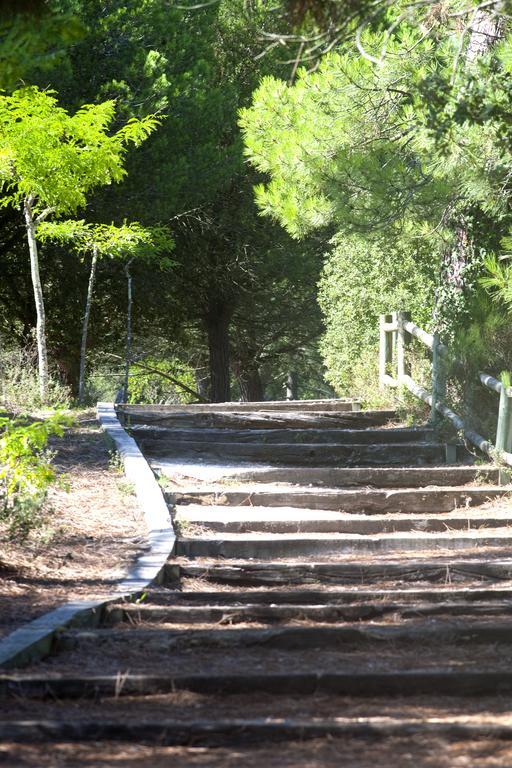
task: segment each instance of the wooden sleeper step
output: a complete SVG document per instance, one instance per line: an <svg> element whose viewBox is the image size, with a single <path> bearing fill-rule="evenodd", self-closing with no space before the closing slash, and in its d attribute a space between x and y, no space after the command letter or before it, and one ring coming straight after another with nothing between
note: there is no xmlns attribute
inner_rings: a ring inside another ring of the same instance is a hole
<svg viewBox="0 0 512 768"><path fill-rule="evenodd" d="M241 586L307 585L312 583L368 585L379 581L390 580L408 583L421 582L439 582L443 584L460 581L512 580L512 560L508 547L507 556L499 559L486 557L464 559L454 555L448 559L444 558L435 559L431 554L420 559L392 560L376 562L351 560L350 562L336 561L328 562L316 561L302 562L295 560L290 562L262 560L242 561L234 559L230 562L169 563L166 567L165 576L167 582L174 583L181 578L200 579L204 584L213 583Z"/></svg>
<svg viewBox="0 0 512 768"><path fill-rule="evenodd" d="M177 605L173 606L143 605L111 606L106 613L105 625L110 626L123 622L128 622L135 625L140 623L193 624L213 624L235 625L239 623L275 623L300 620L329 623L367 620L392 615L403 620L432 616L461 616L475 618L484 616L503 617L512 615L512 598L506 602L421 602L387 601L346 604L272 604L268 605L248 603L244 605L236 604L214 605L208 604L193 606Z"/></svg>
<svg viewBox="0 0 512 768"><path fill-rule="evenodd" d="M445 446L437 443L409 443L366 445L350 444L270 444L206 443L200 441L177 444L172 441L167 442L139 437L139 442L142 451L153 457L175 457L242 461L261 462L271 464L287 464L295 466L339 465L354 466L414 466L432 464L440 464L445 462Z"/></svg>
<svg viewBox="0 0 512 768"><path fill-rule="evenodd" d="M231 482L236 480L242 483L285 483L295 485L335 488L339 487L348 488L355 487L407 489L442 486L449 487L463 486L467 484L484 484L496 486L506 484L500 482L500 468L486 465L477 467L456 465L448 466L432 466L427 468L415 467L370 467L366 468L354 467L349 468L343 467L261 467L255 470L244 464L234 473L227 467L223 475L223 481ZM175 470L171 467L170 475L172 479ZM161 470L166 473L165 467Z"/></svg>
<svg viewBox="0 0 512 768"><path fill-rule="evenodd" d="M202 532L227 533L241 534L255 532L279 534L284 533L342 533L370 535L400 531L443 532L450 530L466 530L486 528L498 528L512 524L512 518L507 512L500 515L477 512L450 512L440 515L412 514L406 515L398 513L385 515L375 514L354 514L331 511L320 511L281 507L277 509L265 507L202 507L191 506L179 507L174 519L175 528L178 533L190 537L192 531L196 528Z"/></svg>
<svg viewBox="0 0 512 768"><path fill-rule="evenodd" d="M129 413L129 427L141 425L146 426L161 426L181 428L253 429L264 429L268 430L289 428L302 429L310 427L314 429L381 427L396 419L396 413L391 410L341 411L303 411L251 411L241 412L236 410L232 411L189 412L177 411L162 414L158 412Z"/></svg>
<svg viewBox="0 0 512 768"><path fill-rule="evenodd" d="M177 490L167 494L169 503L179 505L180 512L186 513L185 506L189 504L198 505L247 507L248 509L256 507L284 507L305 508L311 510L334 510L338 512L393 513L440 513L485 503L510 493L509 489L502 486L406 489L377 490L373 489L339 489L299 487L284 488L275 486L261 489L253 485L242 485L234 489L215 486L191 490Z"/></svg>
<svg viewBox="0 0 512 768"><path fill-rule="evenodd" d="M277 444L304 445L316 444L321 445L339 444L368 445L434 442L434 430L425 428L419 429L398 428L378 429L374 428L362 429L341 429L337 428L325 429L274 429L270 430L250 429L239 430L231 429L196 428L180 429L164 427L136 426L131 431L135 438L145 442L160 443L164 448L168 445L181 445L185 446L189 443L203 443L207 448L210 444L271 445Z"/></svg>
<svg viewBox="0 0 512 768"><path fill-rule="evenodd" d="M35 674L19 673L12 675L0 675L0 693L3 697L41 699L69 699L151 695L184 691L209 694L245 694L253 692L263 692L274 695L312 695L316 693L328 693L353 696L427 695L448 696L510 695L512 691L512 672L501 670L486 670L483 663L481 669L469 671L440 666L436 669L381 672L377 671L329 673L305 673L203 674L181 675L132 673L99 675Z"/></svg>
<svg viewBox="0 0 512 768"><path fill-rule="evenodd" d="M356 400L345 398L337 399L297 400L288 401L284 400L271 401L210 403L201 404L137 405L122 404L117 407L118 413L131 418L140 416L144 418L157 416L164 416L176 413L190 414L201 413L238 413L281 412L285 413L294 412L304 413L311 412L331 412L360 411L360 403Z"/></svg>
<svg viewBox="0 0 512 768"><path fill-rule="evenodd" d="M300 620L326 623L369 620L392 615L403 620L432 616L462 616L476 618L484 616L510 616L512 612L512 599L505 603L499 601L481 602L431 602L427 599L413 603L399 600L382 600L378 602L365 601L360 603L337 604L333 603L311 605L306 603L296 604L265 605L248 603L244 605L229 604L221 605L185 605L165 606L157 605L135 606L116 606L109 609L105 619L105 625L110 626L128 621L132 624L143 622L173 624L205 624L209 623L231 625L245 623L277 623Z"/></svg>
<svg viewBox="0 0 512 768"><path fill-rule="evenodd" d="M506 528L501 529L460 531L456 533L387 533L372 535L346 534L223 534L221 538L208 537L198 538L178 538L176 545L176 554L181 557L196 558L227 558L266 559L320 556L333 556L339 554L351 554L358 555L376 553L391 553L447 549L455 550L472 549L477 547L509 549L510 531Z"/></svg>
<svg viewBox="0 0 512 768"><path fill-rule="evenodd" d="M0 741L7 743L25 743L121 742L165 746L186 746L192 744L196 747L240 746L270 742L291 741L335 737L365 739L408 738L432 736L456 740L512 740L512 725L486 718L484 722L477 722L462 718L439 718L429 721L412 717L396 718L359 717L355 718L316 718L312 720L292 718L245 718L209 720L192 720L186 723L170 719L129 719L115 720L107 718L70 720L72 719L16 721L0 721Z"/></svg>
<svg viewBox="0 0 512 768"><path fill-rule="evenodd" d="M218 591L213 591L207 588L203 590L172 590L165 587L154 587L146 593L142 601L121 603L107 607L106 612L124 609L137 611L152 608L172 609L179 606L188 607L215 606L236 606L240 608L247 604L277 607L299 605L339 606L344 607L360 603L368 604L394 601L409 605L416 601L421 604L447 601L453 604L470 605L479 602L490 604L494 601L502 605L512 602L512 585L508 582L500 586L482 584L467 586L456 582L452 584L438 584L434 587L427 582L419 586L403 585L399 587L374 587L356 584L343 588L319 585L314 589L307 585L300 589L277 590L255 589L246 590L235 587Z"/></svg>
<svg viewBox="0 0 512 768"><path fill-rule="evenodd" d="M394 646L428 645L429 651L441 644L450 646L475 645L494 643L510 645L512 641L512 622L508 620L479 621L472 619L422 621L405 625L362 623L327 626L323 624L312 626L284 626L273 628L261 628L163 629L157 624L151 627L117 628L106 628L86 630L69 630L61 633L56 640L56 651L74 651L93 646L96 653L101 651L102 647L115 645L118 653L126 658L130 650L143 648L145 653L166 653L193 648L198 652L214 648L229 649L241 649L262 646L266 649L281 649L287 651L314 649L333 649L346 652L384 648L385 643Z"/></svg>

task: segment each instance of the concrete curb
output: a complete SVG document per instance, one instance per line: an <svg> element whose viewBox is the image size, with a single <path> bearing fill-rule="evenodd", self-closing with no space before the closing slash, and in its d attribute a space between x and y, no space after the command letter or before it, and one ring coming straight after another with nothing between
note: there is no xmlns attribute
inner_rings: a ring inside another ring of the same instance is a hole
<svg viewBox="0 0 512 768"><path fill-rule="evenodd" d="M99 623L106 605L124 598L130 598L144 591L153 582L161 580L167 560L174 550L176 538L169 511L162 492L151 469L136 443L125 431L118 420L113 403L98 403L97 414L100 425L122 459L127 479L134 484L137 500L143 512L147 527L148 551L139 558L124 579L114 587L111 596L84 601L69 602L25 625L0 640L0 667L6 668L23 666L50 654L55 634L63 628L74 626L94 626Z"/></svg>

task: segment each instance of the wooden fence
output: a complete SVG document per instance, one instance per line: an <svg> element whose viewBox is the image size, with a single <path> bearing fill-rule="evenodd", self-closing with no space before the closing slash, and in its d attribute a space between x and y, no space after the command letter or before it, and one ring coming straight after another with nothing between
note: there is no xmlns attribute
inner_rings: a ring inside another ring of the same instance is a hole
<svg viewBox="0 0 512 768"><path fill-rule="evenodd" d="M431 334L418 327L410 318L410 314L402 311L380 316L380 344L379 375L381 386L404 386L416 396L431 406L431 422L435 424L443 417L449 420L459 432L463 433L466 439L481 451L512 467L512 388L484 373L479 373L479 379L481 384L499 394L499 406L496 439L494 444L466 426L462 418L448 407L444 401L446 392L446 361L449 355L449 350L440 340L438 334ZM413 336L432 351L432 391L428 392L411 378L406 351L411 342Z"/></svg>

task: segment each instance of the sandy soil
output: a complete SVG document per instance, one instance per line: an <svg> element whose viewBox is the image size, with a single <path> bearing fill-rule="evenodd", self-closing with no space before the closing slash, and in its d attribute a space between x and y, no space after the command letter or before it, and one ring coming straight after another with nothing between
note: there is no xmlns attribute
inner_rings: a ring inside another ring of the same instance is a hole
<svg viewBox="0 0 512 768"><path fill-rule="evenodd" d="M148 747L137 744L125 745L109 742L97 742L89 746L62 744L47 746L18 746L6 744L0 746L0 764L14 768L143 768L168 768L174 766L182 768L260 768L264 765L268 768L337 768L344 765L352 768L373 768L377 765L400 768L492 768L512 765L512 742L493 739L464 742L426 736L405 738L374 739L330 739L289 743L248 748L228 748L210 749L198 747Z"/></svg>
<svg viewBox="0 0 512 768"><path fill-rule="evenodd" d="M43 527L22 545L8 540L4 527L0 527L0 636L9 633L22 624L71 599L83 599L107 593L123 576L131 563L146 545L142 517L131 489L113 463L99 426L90 413L82 415L76 428L71 429L61 438L54 440L51 447L56 453L54 461L63 482L50 490Z"/></svg>

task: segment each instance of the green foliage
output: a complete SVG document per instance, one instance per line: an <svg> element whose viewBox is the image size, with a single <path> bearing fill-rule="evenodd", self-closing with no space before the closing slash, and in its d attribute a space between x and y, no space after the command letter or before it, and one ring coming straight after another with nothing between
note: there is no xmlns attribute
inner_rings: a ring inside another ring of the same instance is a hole
<svg viewBox="0 0 512 768"><path fill-rule="evenodd" d="M61 409L69 408L71 404L71 392L61 381L56 370L51 370L47 397L44 404L41 400L38 381L37 360L37 353L32 345L20 346L13 345L0 351L0 406L10 411L17 412L33 412L45 407Z"/></svg>
<svg viewBox="0 0 512 768"><path fill-rule="evenodd" d="M37 197L36 217L49 208L59 217L78 215L94 221L140 221L119 228L73 220L38 224L37 238L45 240L44 284L50 298L50 335L56 360L73 374L67 351L76 343L68 328L79 325L87 280L81 262L67 249L104 256L99 294L91 318L91 347L100 360L105 350L118 352L124 330L125 286L119 278L124 261L144 254L141 264L134 261L134 356L160 365L163 360L186 359L203 369L218 318L227 318L232 369L241 396L253 381L280 395L285 371L298 369L310 392L322 385L317 348L321 322L314 298L322 253L327 257L321 284L321 302L327 329L321 346L331 380L342 394L352 385L376 379L374 362L378 312L408 308L420 324L428 327L433 310L435 327L467 343L477 357L480 353L470 339L479 317L479 280L488 262L488 287L502 312L512 305L508 264L499 258L501 237L511 229L512 113L512 35L471 61L467 9L452 1L443 7L399 2L378 9L359 40L366 57L340 35L340 28L351 29L369 5L345 0L290 0L274 3L222 0L189 10L166 0L112 0L108 3L47 0L55 18L73 17L88 33L63 55L57 30L34 58L31 79L41 86L2 98L0 167L5 205L18 204L29 194ZM1 214L0 319L2 330L26 336L32 321L19 268L20 251L6 243L17 234L5 206ZM175 267L171 274L152 269L153 253L165 266L171 248L144 239L152 227L173 228ZM301 49L309 69L290 79L291 63L281 63L299 37L321 35ZM151 115L164 112L167 118L137 154L124 155L129 142L140 143L155 126ZM136 397L167 397L150 376ZM316 67L306 61L309 47L319 44L317 50L333 49ZM266 34L283 33L288 51L270 37L266 56L260 56ZM245 162L237 116L239 109L252 167ZM251 191L256 182L258 204L267 217L258 217ZM133 384L146 381L138 369L131 369ZM106 370L103 383L116 381L116 373ZM392 26L386 34L380 25L384 14ZM51 67L53 52L59 53L58 67ZM18 169L28 183L18 188ZM502 353L488 356L496 366ZM43 18L27 19L35 28ZM89 201L87 216L79 209Z"/></svg>
<svg viewBox="0 0 512 768"><path fill-rule="evenodd" d="M163 254L170 252L174 244L172 238L165 227L157 227L145 228L137 222L125 223L121 226L87 223L82 220L66 220L55 222L42 222L38 228L38 237L40 241L45 242L51 240L63 244L70 244L72 248L80 253L92 253L95 249L98 255L121 259L137 258L143 260L159 258L160 267L170 266L173 262L168 258L164 258Z"/></svg>
<svg viewBox="0 0 512 768"><path fill-rule="evenodd" d="M226 0L187 12L184 8L171 6L166 0L113 0L107 4L81 3L77 14L89 31L87 38L70 51L66 67L54 74L54 82L74 106L99 99L115 100L124 119L164 111L168 115L161 129L140 156L131 158L123 205L126 217L151 224L211 203L230 189L234 175L243 172L242 146L236 123L238 106L247 102L259 75L254 60L258 28L256 23L246 21L242 0ZM107 205L119 205L111 197ZM103 63L98 73L98 60ZM151 184L147 183L150 168Z"/></svg>
<svg viewBox="0 0 512 768"><path fill-rule="evenodd" d="M476 205L487 215L500 220L506 215L512 155L510 149L510 114L512 91L506 67L512 44L510 37L502 44L497 56L483 55L472 66L458 68L459 41L454 31L443 27L427 36L418 27L404 23L391 36L368 31L361 41L365 49L380 60L378 65L350 50L327 55L313 74L302 70L293 87L273 78L265 78L254 96L252 107L240 113L249 157L258 169L269 175L269 180L257 188L257 198L262 211L278 219L295 237L330 223L345 231L353 229L366 233L373 228L389 228L408 220L413 221L419 235L427 233L434 244L441 234L449 235L458 213ZM419 14L418 26L424 21Z"/></svg>
<svg viewBox="0 0 512 768"><path fill-rule="evenodd" d="M129 403L188 403L198 401L195 397L180 386L181 383L190 390L195 391L196 385L194 371L190 366L175 358L165 360L149 358L145 358L142 364L148 369L134 365L130 368ZM170 379L176 379L176 384Z"/></svg>
<svg viewBox="0 0 512 768"><path fill-rule="evenodd" d="M512 329L510 323L510 318L506 311L489 296L487 292L480 290L473 299L470 308L471 321L464 328L460 328L452 345L453 357L461 363L464 378L475 378L479 370L483 370L499 378L501 370L512 369Z"/></svg>
<svg viewBox="0 0 512 768"><path fill-rule="evenodd" d="M51 455L47 449L48 439L53 435L62 436L65 426L70 426L74 420L59 412L43 421L33 421L21 418L13 419L0 415L0 520L6 524L9 535L13 538L24 540L33 528L37 528L40 523L39 514L46 497L49 486L56 480L56 473L51 464Z"/></svg>
<svg viewBox="0 0 512 768"><path fill-rule="evenodd" d="M64 13L50 12L40 4L41 8L37 12L29 8L23 8L24 3L18 0L12 9L0 10L0 89L10 89L20 82L30 69L35 66L45 69L56 65L63 57L66 47L80 39L84 33L83 27L72 13Z"/></svg>
<svg viewBox="0 0 512 768"><path fill-rule="evenodd" d="M65 64L51 73L33 72L37 83L55 88L70 112L101 99L115 100L122 120L164 111L167 119L142 149L127 159L128 175L117 188L97 192L90 205L91 218L117 222L121 218L138 221L147 228L158 224L171 227L175 243L173 258L176 263L172 273L156 275L134 262L134 349L159 358L157 339L187 339L191 355L203 368L208 360L207 329L220 314L229 317L235 366L250 332L261 327L265 338L256 339L256 347L266 353L271 330L275 338L282 326L277 310L272 312L273 330L258 320L271 289L269 273L277 274L279 265L284 265L284 278L280 274L275 306L287 289L287 305L292 315L294 278L284 284L305 251L259 215L252 197L253 170L244 162L242 142L237 122L238 109L248 104L261 73L285 71L277 51L260 59L262 30L272 27L276 14L264 3L247 4L244 0L224 0L187 11L182 4L174 5L165 0L113 0L107 4L61 0L61 7L75 14L89 30L86 39L69 50ZM121 315L126 301L112 280L105 289L103 314ZM301 303L290 322L296 326L309 324ZM314 290L319 268L308 281L309 305L314 306ZM107 343L119 345L120 336L114 319ZM315 307L310 325L318 325L318 313ZM103 264L102 282L108 269L115 269L115 265ZM277 258L273 245L277 239L282 252ZM98 343L92 330L91 347ZM152 300L139 300L144 295Z"/></svg>
<svg viewBox="0 0 512 768"><path fill-rule="evenodd" d="M426 246L418 242L398 247L380 239L369 241L359 235L337 237L333 250L327 259L319 286L319 299L326 325L326 331L321 342L321 348L328 371L327 378L339 394L357 394L353 375L361 360L364 371L371 369L371 379L365 389L378 388L378 372L379 314L401 309L410 311L415 321L422 327L430 327L435 279L435 269ZM369 365L372 358L375 365ZM359 382L363 377L358 373Z"/></svg>
<svg viewBox="0 0 512 768"><path fill-rule="evenodd" d="M489 255L485 260L484 265L488 273L480 278L480 283L498 302L503 304L509 313L512 313L512 264L508 263L512 256L512 237L505 237L502 241L502 245L508 252L502 255L499 259L493 254Z"/></svg>
<svg viewBox="0 0 512 768"><path fill-rule="evenodd" d="M300 237L312 229L334 224L341 229L368 232L376 228L388 227L413 215L419 226L428 229L430 220L441 216L449 191L442 176L432 174L427 184L427 152L420 156L414 131L418 130L418 120L411 106L407 88L411 68L418 68L429 47L429 40L419 45L420 33L407 29L388 40L386 57L379 67L351 50L326 56L315 73L301 70L293 87L271 77L264 79L254 96L252 108L241 111L241 124L246 139L247 155L259 170L269 175L270 179L256 190L257 200L263 212L278 219L294 237ZM363 41L368 50L379 50L384 41L382 35L367 33ZM414 47L414 53L406 61L402 50Z"/></svg>
<svg viewBox="0 0 512 768"><path fill-rule="evenodd" d="M338 251L345 241L352 253L355 235L359 238L353 262L338 255L340 269L330 255L321 284L321 301L328 328L322 346L331 381L341 391L350 384L350 368L372 341L365 328L376 334L376 312L411 308L415 319L425 326L433 313L434 325L449 341L470 324L485 260L491 272L485 284L510 307L506 287L512 283L508 269L490 257L511 225L512 128L511 34L493 49L491 37L475 57L471 31L456 26L457 6L449 3L442 21L428 8L409 9L401 16L405 3L392 6L388 18L400 20L386 33L367 29L359 41L364 57L347 45L325 56L314 71L301 70L292 86L274 77L263 78L250 107L240 112L248 159L265 177L255 190L260 211L281 223L295 239L312 232L337 232ZM379 252L374 247L378 238L382 244Z"/></svg>
<svg viewBox="0 0 512 768"><path fill-rule="evenodd" d="M17 206L29 197L35 200L35 211L39 213L48 208L57 215L71 213L86 205L88 193L97 186L119 181L125 176L124 161L128 144L140 145L158 125L158 120L151 116L138 120L133 118L115 132L109 132L114 122L116 109L113 100L94 105L84 105L73 116L59 106L53 91L42 91L35 87L28 87L16 91L11 95L0 95L0 131L2 138L0 149L0 188L3 193L0 204Z"/></svg>
<svg viewBox="0 0 512 768"><path fill-rule="evenodd" d="M479 433L494 441L498 410L498 398L497 394L481 385L478 373L484 372L499 379L503 371L512 370L512 328L509 315L500 304L495 302L488 292L480 288L472 298L468 308L468 321L463 327L459 327L455 336L450 345L450 363L447 370L448 380L447 399L452 408L458 413Z"/></svg>

